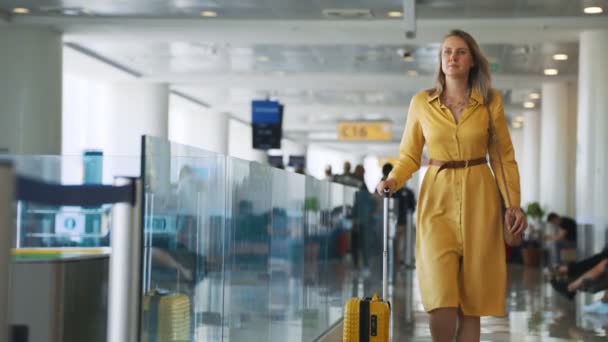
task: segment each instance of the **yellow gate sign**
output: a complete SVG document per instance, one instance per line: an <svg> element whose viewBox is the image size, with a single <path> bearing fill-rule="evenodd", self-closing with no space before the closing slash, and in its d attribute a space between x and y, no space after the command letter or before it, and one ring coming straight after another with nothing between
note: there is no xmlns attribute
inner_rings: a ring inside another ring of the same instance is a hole
<svg viewBox="0 0 608 342"><path fill-rule="evenodd" d="M382 140L392 140L391 122L387 121L346 121L338 123L338 140L355 141L364 141L371 140L375 141Z"/></svg>

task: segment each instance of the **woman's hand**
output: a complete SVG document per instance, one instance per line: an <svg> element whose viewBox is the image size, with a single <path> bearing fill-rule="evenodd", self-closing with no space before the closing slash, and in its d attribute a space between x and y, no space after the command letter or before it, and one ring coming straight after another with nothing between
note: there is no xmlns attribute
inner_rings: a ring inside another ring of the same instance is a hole
<svg viewBox="0 0 608 342"><path fill-rule="evenodd" d="M512 211L511 219L512 221L508 228L510 233L516 236L521 234L527 229L528 225L527 219L523 212L518 208L513 208Z"/></svg>
<svg viewBox="0 0 608 342"><path fill-rule="evenodd" d="M377 189L376 189L379 194L383 196L384 192L387 188L392 195L395 191L396 185L397 185L395 180L393 179L388 179L384 181L382 181L378 184Z"/></svg>

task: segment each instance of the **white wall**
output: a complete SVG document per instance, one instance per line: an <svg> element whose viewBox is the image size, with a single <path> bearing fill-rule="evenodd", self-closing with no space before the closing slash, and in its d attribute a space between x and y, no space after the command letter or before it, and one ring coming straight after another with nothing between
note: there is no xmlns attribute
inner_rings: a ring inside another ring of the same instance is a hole
<svg viewBox="0 0 608 342"><path fill-rule="evenodd" d="M250 125L241 122L234 119L229 119L228 132L229 130L228 154L233 157L251 161L256 161L264 164L268 164L266 151L252 149L252 130Z"/></svg>
<svg viewBox="0 0 608 342"><path fill-rule="evenodd" d="M228 150L228 114L224 113L218 113L193 102L176 95L170 95L169 112L169 140L183 144L222 154L227 154Z"/></svg>
<svg viewBox="0 0 608 342"><path fill-rule="evenodd" d="M333 174L341 174L343 171L343 165L345 161L349 161L351 164L351 172L354 171L355 166L360 163L363 163L363 159L355 154L351 154L327 148L319 145L311 144L307 150L307 173L317 178L321 179L325 179L325 168L328 164L332 166Z"/></svg>

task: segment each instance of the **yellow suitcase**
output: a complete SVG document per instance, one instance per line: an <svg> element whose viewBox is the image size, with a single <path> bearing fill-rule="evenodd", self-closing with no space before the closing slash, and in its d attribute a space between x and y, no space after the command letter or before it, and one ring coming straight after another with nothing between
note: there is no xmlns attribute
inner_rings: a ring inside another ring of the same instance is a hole
<svg viewBox="0 0 608 342"><path fill-rule="evenodd" d="M154 288L148 295L144 296L142 305L143 307L142 342L190 342L191 310L191 306L190 299L187 295L178 293L165 293Z"/></svg>
<svg viewBox="0 0 608 342"><path fill-rule="evenodd" d="M362 300L358 298L351 298L346 304L343 325L343 342L389 342L390 303L382 301L376 293L372 298L366 298Z"/></svg>
<svg viewBox="0 0 608 342"><path fill-rule="evenodd" d="M390 303L386 301L388 290L388 208L389 194L385 190L384 197L383 224L384 228L383 255L383 267L382 282L383 290L382 299L376 293L370 298L360 299L355 297L348 300L345 306L343 326L343 342L389 342L390 338Z"/></svg>

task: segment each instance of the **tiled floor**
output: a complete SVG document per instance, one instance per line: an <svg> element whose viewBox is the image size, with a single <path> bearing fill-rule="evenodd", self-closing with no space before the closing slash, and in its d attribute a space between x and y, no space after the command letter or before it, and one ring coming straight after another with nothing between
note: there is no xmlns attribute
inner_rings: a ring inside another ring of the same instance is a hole
<svg viewBox="0 0 608 342"><path fill-rule="evenodd" d="M482 341L608 341L608 316L589 314L577 316L576 306L594 300L587 294L574 301L570 301L558 295L544 279L539 269L527 268L517 265L509 265L509 273L508 316L498 318L492 317L482 318ZM394 310L393 325L393 341L431 341L427 314L423 312L414 271L405 271L395 274L392 301Z"/></svg>
<svg viewBox="0 0 608 342"><path fill-rule="evenodd" d="M303 278L289 278L273 272L270 277L259 277L255 272L232 274L224 284L219 277L216 285L200 282L196 303L201 307L196 309L201 319L197 319L196 341L266 342L271 341L311 341L342 317L344 301L352 296L364 297L381 291L381 277L377 274L366 274L362 272L353 272L349 262L334 261L327 267L318 268L318 272L307 272ZM490 317L482 319L482 341L608 341L608 315L578 314L576 308L594 300L590 295L578 295L576 300L570 301L557 294L543 278L540 269L509 265L508 315L504 317ZM404 270L391 275L389 295L393 311L392 333L394 341L431 341L428 318L421 305L415 270ZM205 298L221 299L216 306L224 308L224 326L205 324L208 320L203 312L215 310ZM377 260L372 262L374 273L379 273L381 268ZM226 287L223 294L209 289Z"/></svg>

